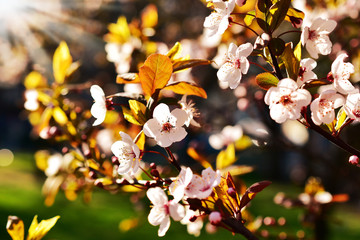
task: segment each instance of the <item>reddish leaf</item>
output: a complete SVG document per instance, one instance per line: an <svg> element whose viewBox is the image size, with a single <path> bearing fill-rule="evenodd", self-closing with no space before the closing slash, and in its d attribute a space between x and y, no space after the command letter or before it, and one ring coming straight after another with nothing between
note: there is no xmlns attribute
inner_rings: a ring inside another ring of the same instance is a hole
<svg viewBox="0 0 360 240"><path fill-rule="evenodd" d="M256 183L251 186L247 189L245 193L241 199L240 204L240 209L241 209L247 205L255 196L257 193L261 191L266 187L272 183L269 181L262 181L257 183Z"/></svg>

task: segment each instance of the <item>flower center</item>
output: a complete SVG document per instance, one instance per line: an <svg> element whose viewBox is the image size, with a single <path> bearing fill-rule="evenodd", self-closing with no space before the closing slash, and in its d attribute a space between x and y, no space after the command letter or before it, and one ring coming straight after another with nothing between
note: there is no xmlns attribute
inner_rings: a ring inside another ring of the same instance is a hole
<svg viewBox="0 0 360 240"><path fill-rule="evenodd" d="M235 64L235 68L240 69L241 63L240 64L240 59L236 59L234 63Z"/></svg>
<svg viewBox="0 0 360 240"><path fill-rule="evenodd" d="M172 128L173 128L175 127L168 122L166 122L162 125L162 129L161 132L170 132Z"/></svg>
<svg viewBox="0 0 360 240"><path fill-rule="evenodd" d="M309 40L313 40L317 38L317 35L315 30L309 30L309 34L308 38Z"/></svg>
<svg viewBox="0 0 360 240"><path fill-rule="evenodd" d="M299 76L302 80L305 72L306 72L306 68L304 67L300 67L299 72Z"/></svg>
<svg viewBox="0 0 360 240"><path fill-rule="evenodd" d="M288 95L285 95L281 97L278 103L280 103L284 105L284 106L290 104L291 104L294 102L290 99L292 98Z"/></svg>
<svg viewBox="0 0 360 240"><path fill-rule="evenodd" d="M352 112L356 118L360 118L360 108L359 107L355 109L352 111Z"/></svg>

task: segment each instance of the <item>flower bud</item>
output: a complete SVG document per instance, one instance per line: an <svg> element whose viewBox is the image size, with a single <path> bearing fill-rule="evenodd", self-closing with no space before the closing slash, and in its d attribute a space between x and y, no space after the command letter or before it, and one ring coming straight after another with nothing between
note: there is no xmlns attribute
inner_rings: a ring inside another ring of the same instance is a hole
<svg viewBox="0 0 360 240"><path fill-rule="evenodd" d="M334 82L334 77L332 73L333 72L329 72L327 75L327 80L330 82Z"/></svg>
<svg viewBox="0 0 360 240"><path fill-rule="evenodd" d="M120 164L118 157L114 156L112 156L111 160L114 165L119 166Z"/></svg>
<svg viewBox="0 0 360 240"><path fill-rule="evenodd" d="M195 222L197 220L197 216L193 215L195 216L190 217L189 220L191 222Z"/></svg>
<svg viewBox="0 0 360 240"><path fill-rule="evenodd" d="M220 212L216 211L212 212L211 212L209 216L209 220L211 224L216 225L218 225L221 221L222 218Z"/></svg>
<svg viewBox="0 0 360 240"><path fill-rule="evenodd" d="M160 176L159 172L157 171L159 170L153 169L152 169L150 173L151 173L151 175L157 178L161 177Z"/></svg>
<svg viewBox="0 0 360 240"><path fill-rule="evenodd" d="M235 0L236 4L240 7L246 4L247 0L236 0L236 2Z"/></svg>
<svg viewBox="0 0 360 240"><path fill-rule="evenodd" d="M359 163L359 157L355 155L351 155L353 156L350 156L349 161L350 164L354 165L358 165Z"/></svg>
<svg viewBox="0 0 360 240"><path fill-rule="evenodd" d="M157 167L155 163L152 162L150 165L150 168L155 169L157 168L155 167Z"/></svg>

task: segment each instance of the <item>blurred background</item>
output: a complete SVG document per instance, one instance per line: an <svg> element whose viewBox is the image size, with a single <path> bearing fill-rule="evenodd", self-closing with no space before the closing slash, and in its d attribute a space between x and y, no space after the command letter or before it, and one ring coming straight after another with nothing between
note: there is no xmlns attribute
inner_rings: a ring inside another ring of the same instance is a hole
<svg viewBox="0 0 360 240"><path fill-rule="evenodd" d="M118 74L137 71L138 63L145 59L154 43L156 51L164 54L177 42L181 42L184 53L194 58L212 59L221 54L221 46L232 41L238 44L256 40L251 32L236 25L220 39L207 39L203 32L203 21L210 13L204 1L184 0L40 0L13 0L0 3L0 198L0 239L10 239L5 228L8 215L15 215L23 219L27 230L34 215L39 215L39 219L46 219L59 214L61 218L45 239L157 239L157 228L147 223L148 205L132 204L137 201L129 194L114 194L96 189L89 203L84 203L80 197L70 202L61 191L51 207L45 207L41 187L46 178L43 172L37 169L33 155L38 149L62 149L56 143L42 139L35 135L24 108L25 96L24 78L34 69L45 76L50 84L54 81L52 74L52 57L60 41L66 41L74 60L80 61L81 65L71 81L76 84L100 84L107 95L126 90L123 85L116 84L115 79ZM300 239L311 239L311 227L300 224L306 210L302 208L287 209L274 203L273 198L280 191L295 199L302 192L309 176L319 177L326 191L333 195L346 193L349 197L348 203L336 203L328 208L326 218L327 239L360 239L360 181L359 168L348 164L348 154L330 143L314 132L309 131L295 121L279 125L269 118L268 110L262 99L264 94L255 84L254 77L261 69L252 68L239 87L234 91L219 85L216 75L216 66L200 66L183 75L177 74L175 78L185 78L195 82L206 90L209 99L192 98L201 114L200 122L203 127L190 133L186 144L201 153L206 153L211 161L215 161L219 148L209 141L210 136L219 133L227 125L241 127L243 134L251 138L251 146L237 153L237 164L254 166L255 170L241 178L248 186L257 181L270 180L274 183L257 196L249 210L255 216L270 217L276 219L285 218L286 222L275 227L264 225L265 230L276 236L283 232ZM333 42L337 42L330 56L320 58L315 72L321 77L326 76L337 53L344 50L348 52L356 70L352 80L356 86L359 76L360 55L359 18L356 12L337 14L330 12L330 17L337 20L339 25L332 36ZM149 4L156 6L158 17L157 24L148 28L141 26L138 39L127 40L132 44L125 47L111 45L109 24L117 22L120 16L125 16L133 28ZM354 124L342 132L341 138L360 150L359 124ZM307 1L306 9L320 12L337 7L335 1ZM183 239L187 227L173 222L164 239ZM232 234L221 229L213 234L207 233L205 226L199 238L208 239L230 238ZM87 88L75 94L75 99L81 99L83 105L90 109L92 101ZM249 1L241 11L245 12L253 7L253 1ZM187 162L191 160L183 150L179 155ZM296 40L299 36L289 36L287 41ZM294 1L295 5L305 1ZM187 235L187 239L196 238ZM286 24L283 29L290 29Z"/></svg>

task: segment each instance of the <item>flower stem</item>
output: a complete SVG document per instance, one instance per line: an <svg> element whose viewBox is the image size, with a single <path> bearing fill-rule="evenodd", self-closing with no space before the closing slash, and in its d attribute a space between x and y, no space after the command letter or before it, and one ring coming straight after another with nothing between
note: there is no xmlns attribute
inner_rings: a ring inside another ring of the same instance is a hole
<svg viewBox="0 0 360 240"><path fill-rule="evenodd" d="M295 30L290 30L292 31L287 31L282 33L277 36L278 39L279 37L288 33L297 32L295 33L300 33L303 31Z"/></svg>
<svg viewBox="0 0 360 240"><path fill-rule="evenodd" d="M338 137L334 136L328 132L323 129L319 126L315 124L305 111L302 111L302 113L306 121L309 125L309 127L333 143L347 152L353 155L360 157L360 151L356 149L349 145L341 139Z"/></svg>
<svg viewBox="0 0 360 240"><path fill-rule="evenodd" d="M229 22L230 24L233 23L241 26L250 30L257 36L259 36L259 34L254 30L248 26L245 25L234 21L230 18L229 17Z"/></svg>
<svg viewBox="0 0 360 240"><path fill-rule="evenodd" d="M169 161L171 164L175 166L175 169L176 167L178 171L181 171L181 168L174 156L171 151L167 146L165 149L170 158Z"/></svg>
<svg viewBox="0 0 360 240"><path fill-rule="evenodd" d="M279 66L278 63L276 56L273 54L270 48L268 48L270 53L273 64L275 70L276 76L277 76L279 80L283 79L283 77Z"/></svg>
<svg viewBox="0 0 360 240"><path fill-rule="evenodd" d="M266 69L260 65L254 62L249 61L249 63L255 65L259 67L265 71L270 73L272 72Z"/></svg>
<svg viewBox="0 0 360 240"><path fill-rule="evenodd" d="M227 219L223 219L222 222L231 228L233 232L238 233L244 236L246 239L251 240L258 240L258 239L251 231L246 228L242 222L237 220L233 218L225 218Z"/></svg>

